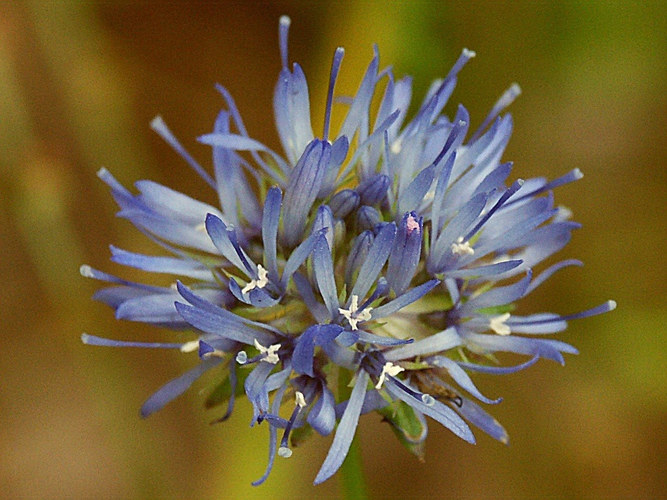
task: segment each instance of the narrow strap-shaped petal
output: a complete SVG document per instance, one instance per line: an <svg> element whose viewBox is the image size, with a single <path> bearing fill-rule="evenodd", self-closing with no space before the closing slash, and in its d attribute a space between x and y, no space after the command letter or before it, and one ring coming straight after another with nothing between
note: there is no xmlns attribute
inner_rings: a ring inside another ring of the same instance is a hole
<svg viewBox="0 0 667 500"><path fill-rule="evenodd" d="M174 399L184 393L192 384L197 379L206 371L216 365L221 361L219 358L211 358L200 363L194 368L185 373L179 377L172 380L163 386L150 397L141 407L141 416L144 418L159 410Z"/></svg>
<svg viewBox="0 0 667 500"><path fill-rule="evenodd" d="M542 272L536 277L533 279L526 292L526 295L530 293L554 274L558 271L567 267L572 266L578 266L580 267L584 265L581 261L573 259L568 259L557 263L551 266Z"/></svg>
<svg viewBox="0 0 667 500"><path fill-rule="evenodd" d="M486 265L450 271L446 271L446 276L449 278L477 278L484 277L486 278L501 274L516 268L522 264L523 260L508 260L502 262Z"/></svg>
<svg viewBox="0 0 667 500"><path fill-rule="evenodd" d="M233 321L219 314L216 314L178 302L175 305L177 310L184 320L194 327L205 332L214 334L249 345L254 345L255 340L264 345L269 345L273 343L274 339L271 335L265 332L251 328L239 322Z"/></svg>
<svg viewBox="0 0 667 500"><path fill-rule="evenodd" d="M308 328L298 339L292 355L292 359L294 371L313 377L315 376L313 371L314 349L315 345L322 345L335 339L343 330L341 326L333 324L325 325L314 325Z"/></svg>
<svg viewBox="0 0 667 500"><path fill-rule="evenodd" d="M391 376L387 376L385 386L388 392L394 397L400 399L415 409L439 422L455 434L469 443L475 443L475 438L468 426L459 415L450 408L437 400L433 400L431 405L425 404L422 400L415 395L415 391L407 387L405 383L396 378Z"/></svg>
<svg viewBox="0 0 667 500"><path fill-rule="evenodd" d="M411 211L418 210L426 194L432 186L435 173L435 165L431 165L423 169L400 194L398 202L398 213L400 214Z"/></svg>
<svg viewBox="0 0 667 500"><path fill-rule="evenodd" d="M268 463L265 472L261 478L251 483L254 486L258 486L264 483L270 474L275 460L277 448L277 428L272 425L268 425L269 431L269 442ZM284 395L287 389L287 384L279 389L274 397L274 401L272 405L272 413L277 415L280 409Z"/></svg>
<svg viewBox="0 0 667 500"><path fill-rule="evenodd" d="M352 290L349 296L356 295L359 297L364 297L372 286L390 254L394 241L396 233L396 225L392 223L384 226L379 232L369 250L368 255L364 263L361 267L358 277Z"/></svg>
<svg viewBox="0 0 667 500"><path fill-rule="evenodd" d="M451 327L438 333L417 341L411 344L394 349L385 353L385 357L387 361L394 361L411 358L417 356L439 352L461 345L462 341L459 335L454 327Z"/></svg>
<svg viewBox="0 0 667 500"><path fill-rule="evenodd" d="M283 227L282 240L287 247L293 248L300 242L307 222L309 212L319 192L322 183L325 176L331 153L331 145L316 139L309 143L303 154L292 171L285 192L283 204Z"/></svg>
<svg viewBox="0 0 667 500"><path fill-rule="evenodd" d="M464 362L457 362L460 366L467 370L490 374L496 374L501 375L514 373L525 369L533 365L539 360L540 356L537 355L527 361L518 365L507 367L488 366Z"/></svg>
<svg viewBox="0 0 667 500"><path fill-rule="evenodd" d="M495 287L488 291L478 296L471 299L467 302L459 307L458 312L460 318L478 309L508 304L514 302L523 296L530 282L532 274L530 270L525 277L516 283L502 287Z"/></svg>
<svg viewBox="0 0 667 500"><path fill-rule="evenodd" d="M205 223L207 232L215 246L226 259L238 269L247 274L248 271L239 256L230 239L228 228L220 218L212 214L208 214Z"/></svg>
<svg viewBox="0 0 667 500"><path fill-rule="evenodd" d="M445 194L448 187L453 166L456 159L456 150L448 158L442 169L438 175L431 212L432 230L431 238L430 253L433 254L436 241L439 239L441 226L440 219L442 209L445 199Z"/></svg>
<svg viewBox="0 0 667 500"><path fill-rule="evenodd" d="M143 342L121 341L103 338L84 333L81 336L81 340L83 344L97 346L120 347L156 348L179 349L183 347L184 343L149 343Z"/></svg>
<svg viewBox="0 0 667 500"><path fill-rule="evenodd" d="M161 116L156 116L150 123L151 128L157 133L178 153L183 157L186 161L202 178L205 182L215 189L215 183L211 177L185 149L167 126Z"/></svg>
<svg viewBox="0 0 667 500"><path fill-rule="evenodd" d="M320 396L308 414L307 421L316 432L323 436L327 436L333 431L336 421L336 415L334 407L334 395L324 382L322 382Z"/></svg>
<svg viewBox="0 0 667 500"><path fill-rule="evenodd" d="M87 265L81 265L79 271L83 277L96 279L102 281L130 287L139 290L152 293L169 293L171 289L167 288L159 287L133 282L119 278L115 276L95 269Z"/></svg>
<svg viewBox="0 0 667 500"><path fill-rule="evenodd" d="M555 361L563 365L564 359L561 352L573 354L578 354L578 350L572 346L563 342L549 339L538 339L511 335L507 336L467 333L465 336L466 342L470 342L476 347L492 352L511 352L528 355L535 355Z"/></svg>
<svg viewBox="0 0 667 500"><path fill-rule="evenodd" d="M337 294L331 253L325 237L320 235L313 251L313 266L316 280L321 294L332 319L338 316L339 303Z"/></svg>
<svg viewBox="0 0 667 500"><path fill-rule="evenodd" d="M256 423L259 416L268 411L268 392L264 390L264 385L268 376L275 367L275 365L267 362L258 362L244 382L244 387L247 398L253 406L253 418L251 422L251 427Z"/></svg>
<svg viewBox="0 0 667 500"><path fill-rule="evenodd" d="M489 404L497 404L501 402L502 398L495 399L495 400L485 397L478 389L468 374L462 369L458 363L444 356L435 356L428 359L427 361L431 366L435 366L445 368L457 384L483 402Z"/></svg>
<svg viewBox="0 0 667 500"><path fill-rule="evenodd" d="M408 344L414 342L414 339L398 339L376 335L362 330L352 332L357 334L357 341L360 342L370 344L386 346L392 346Z"/></svg>
<svg viewBox="0 0 667 500"><path fill-rule="evenodd" d="M264 249L264 264L268 271L270 280L274 282L278 282L277 249L277 238L282 200L282 191L277 187L272 187L267 193L264 203L264 207L262 223L262 241Z"/></svg>
<svg viewBox="0 0 667 500"><path fill-rule="evenodd" d="M293 276L294 282L301 297L308 309L318 323L324 323L330 320L331 318L330 314L324 305L317 301L311 285L308 279L304 276L296 272Z"/></svg>
<svg viewBox="0 0 667 500"><path fill-rule="evenodd" d="M182 321L175 308L173 303L180 297L175 291L169 294L154 294L128 299L119 304L115 313L116 319L123 320L143 322L156 324L163 323L177 323Z"/></svg>
<svg viewBox="0 0 667 500"><path fill-rule="evenodd" d="M327 241L329 248L334 248L334 227L335 223L333 214L329 206L325 205L320 205L315 215L312 226L311 231L312 234L323 234Z"/></svg>
<svg viewBox="0 0 667 500"><path fill-rule="evenodd" d="M218 209L206 203L204 203L172 189L152 181L146 180L140 180L135 183L136 188L141 192L138 198L143 204L151 210L167 218L172 218L193 226L200 224L204 219L207 213L213 213L220 217L221 215Z"/></svg>
<svg viewBox="0 0 667 500"><path fill-rule="evenodd" d="M373 319L379 319L388 316L414 302L418 300L425 295L441 282L438 280L431 280L411 289L407 292L399 296L393 300L383 305L373 309L371 313Z"/></svg>
<svg viewBox="0 0 667 500"><path fill-rule="evenodd" d="M177 289L183 298L196 307L212 314L222 316L226 321L243 323L243 324L263 329L268 330L282 336L282 333L280 330L266 323L256 322L235 314L232 312L218 306L201 296L194 293L179 281L177 283Z"/></svg>
<svg viewBox="0 0 667 500"><path fill-rule="evenodd" d="M211 270L199 261L192 259L185 259L173 257L153 256L136 253L123 250L112 245L110 247L112 254L111 260L119 264L140 269L145 271L171 274L190 277L204 281L213 281L213 276Z"/></svg>
<svg viewBox="0 0 667 500"><path fill-rule="evenodd" d="M417 217L416 212L409 212L404 215L399 225L395 242L389 258L386 275L388 283L397 295L403 294L408 287L414 276L420 261L423 229L423 217Z"/></svg>
<svg viewBox="0 0 667 500"><path fill-rule="evenodd" d="M369 378L368 374L363 370L358 372L355 384L350 396L349 402L336 431L330 450L315 479L314 484L320 484L332 476L341 466L348 452L354 436L358 422Z"/></svg>

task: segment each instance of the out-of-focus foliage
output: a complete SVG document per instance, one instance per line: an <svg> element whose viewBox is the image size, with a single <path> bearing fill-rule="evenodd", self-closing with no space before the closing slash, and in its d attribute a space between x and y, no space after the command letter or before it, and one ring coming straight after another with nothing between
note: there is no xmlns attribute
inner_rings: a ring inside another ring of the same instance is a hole
<svg viewBox="0 0 667 500"><path fill-rule="evenodd" d="M178 354L92 349L79 344L80 331L120 338L164 339L168 332L115 321L111 311L89 299L96 285L77 276L81 262L117 272L109 262L109 242L138 252L151 250L126 222L115 218L112 200L94 172L104 164L125 184L147 177L200 197L205 192L178 157L149 130L148 121L159 112L192 152L205 163L210 153L193 138L209 130L222 103L212 84L222 82L233 93L253 136L278 147L271 123L271 97L279 66L276 19L285 12L293 18L291 57L302 62L312 89L314 123L321 122L331 55L338 44L347 48L338 90L352 94L376 42L384 64L393 64L396 74L413 74L418 97L435 77L444 75L464 45L479 54L462 73L451 103L466 102L475 127L508 84L518 80L524 93L511 107L516 128L505 158L516 162L515 176L556 176L578 166L587 177L557 194L584 226L562 256L581 258L588 267L564 272L533 295L525 310L549 309L567 313L612 297L620 303L615 313L574 323L558 337L579 347L582 355L568 358L568 369L541 362L519 377L479 376L478 383L489 395L502 394L506 401L493 410L511 434L509 448L482 436L474 447L433 426L424 464L397 444L388 425L377 434L378 421L362 421L361 444L369 488L375 497L417 498L432 495L457 498L656 497L667 491L666 375L667 269L663 252L666 247L667 11L664 2L388 2L304 2L281 0L270 4L189 2L35 2L3 2L0 8L0 209L2 334L0 352L0 483L6 497L109 497L276 498L314 494L310 483L328 448L310 440L289 460L280 460L267 484L258 490L248 485L264 467L265 441L255 433L239 432L251 418L246 404L225 424L207 426L218 414L201 408L207 395L193 391L144 422L137 410L153 389L185 368ZM316 489L318 495L335 495L335 480Z"/></svg>

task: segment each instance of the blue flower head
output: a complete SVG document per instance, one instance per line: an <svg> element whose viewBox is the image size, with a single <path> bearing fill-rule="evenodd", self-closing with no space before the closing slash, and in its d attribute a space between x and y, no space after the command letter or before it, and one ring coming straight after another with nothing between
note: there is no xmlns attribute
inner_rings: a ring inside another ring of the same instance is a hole
<svg viewBox="0 0 667 500"><path fill-rule="evenodd" d="M158 117L151 125L216 193L219 206L209 205L149 180L136 183L137 195L120 184L104 169L99 172L125 217L167 254L154 257L111 247L113 262L174 278L170 287L131 282L82 265L81 274L112 284L94 296L114 308L117 318L186 330L192 336L185 342L148 343L111 340L84 334L81 340L91 345L177 349L192 358L192 369L159 389L142 407L142 416L150 415L187 390L205 371L214 370L218 385L210 390L206 406L227 405L219 420L231 415L237 395L244 393L254 410L251 425L269 426L269 463L258 485L267 478L276 456L290 457L292 445L313 430L324 436L335 432L332 445L314 483L320 483L333 475L346 457L361 413L381 412L405 447L422 456L429 416L466 441L475 443L470 424L505 443L508 433L482 406L501 402L483 395L472 380L476 372L502 374L520 371L543 357L563 363L563 353L577 353L570 345L543 336L566 329L567 321L613 310L613 301L577 314L538 313L525 316L513 313L518 302L560 269L582 263L570 259L556 263L536 275L531 270L563 247L578 224L570 222L568 210L554 205L553 189L582 177L577 169L552 182L539 178L509 182L512 165L500 160L512 132L512 118L504 110L521 91L515 83L504 93L478 129L470 132L468 111L461 105L452 120L442 113L462 68L475 54L465 48L447 76L433 84L411 120L406 119L412 91L410 78L395 79L390 68L381 69L377 48L355 96L346 100L347 114L336 132L330 121L343 48L334 52L322 134L312 131L307 80L299 64L288 65L288 17L280 18L279 36L282 65L272 103L283 152L276 152L249 136L232 97L224 87L217 87L225 103L211 131L198 139L212 149L212 175L191 156ZM529 356L522 365L502 366L500 351ZM380 99L376 113L370 112L372 99Z"/></svg>

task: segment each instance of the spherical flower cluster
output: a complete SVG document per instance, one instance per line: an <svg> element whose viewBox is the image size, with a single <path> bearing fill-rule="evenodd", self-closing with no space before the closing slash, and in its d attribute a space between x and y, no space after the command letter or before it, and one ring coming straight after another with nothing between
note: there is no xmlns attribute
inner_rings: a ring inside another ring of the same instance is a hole
<svg viewBox="0 0 667 500"><path fill-rule="evenodd" d="M279 30L282 65L273 100L276 125L284 151L281 155L249 136L230 93L218 86L226 105L217 118L212 132L198 139L212 148L214 175L201 168L158 117L151 125L218 194L218 208L148 180L135 183L139 194L132 194L103 168L98 175L110 188L123 216L170 255L143 255L111 247L113 261L126 266L176 276L171 288L126 281L83 265L82 274L113 284L94 296L114 308L118 318L193 332L192 341L173 343L124 342L83 334L85 344L177 349L193 357L194 368L160 388L142 407L142 416L150 415L187 390L206 371L215 370L219 384L211 390L206 405L228 404L221 421L231 415L236 396L244 391L254 410L251 425L264 423L270 428L269 465L257 485L267 478L276 456L290 457L293 444L311 429L324 436L334 433L333 443L314 483L325 481L337 471L348 452L360 415L374 410L382 414L408 449L421 456L429 416L466 441L475 442L469 423L505 443L507 431L479 405L499 403L484 396L473 383L470 372L503 374L525 369L541 357L563 363L563 353L577 353L571 345L541 337L565 329L568 320L606 312L616 307L612 301L569 317L547 312L525 316L513 314L514 304L562 268L581 264L573 259L558 262L534 277L531 269L564 247L577 224L568 220L569 211L554 205L552 189L582 177L577 169L551 182L538 178L506 184L513 165L500 161L512 129L512 118L503 112L520 91L515 84L497 102L479 129L470 134L468 111L461 105L451 120L441 113L456 84L457 74L475 53L465 49L446 77L434 83L411 120L406 120L412 89L410 78L395 79L390 68L381 69L377 49L353 98L344 100L348 111L337 135L329 130L335 84L344 53L339 47L334 53L322 135L317 138L311 126L308 87L300 65L288 65L288 18L282 17ZM496 352L511 352L530 356L522 365L500 366ZM372 99L380 100L376 113L370 112Z"/></svg>

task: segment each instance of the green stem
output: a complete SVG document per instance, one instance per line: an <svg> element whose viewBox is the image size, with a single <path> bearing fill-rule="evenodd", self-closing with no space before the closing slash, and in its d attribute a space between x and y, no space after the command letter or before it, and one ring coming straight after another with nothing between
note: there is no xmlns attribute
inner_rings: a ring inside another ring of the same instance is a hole
<svg viewBox="0 0 667 500"><path fill-rule="evenodd" d="M354 438L346 458L341 467L340 471L342 483L343 497L347 500L364 500L368 498L366 488L362 466L361 453L358 439Z"/></svg>

